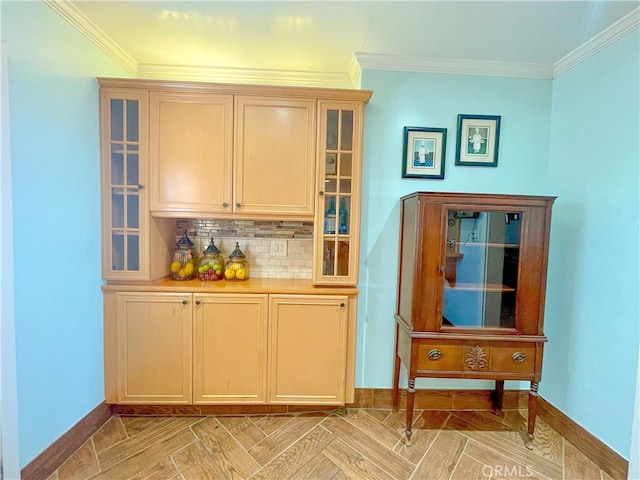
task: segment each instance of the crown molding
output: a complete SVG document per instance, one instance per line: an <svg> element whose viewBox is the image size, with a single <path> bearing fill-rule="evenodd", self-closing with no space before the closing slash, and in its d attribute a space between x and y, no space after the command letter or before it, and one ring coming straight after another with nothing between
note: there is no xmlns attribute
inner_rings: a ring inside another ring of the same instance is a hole
<svg viewBox="0 0 640 480"><path fill-rule="evenodd" d="M364 53L358 52L354 54L361 68L368 70L383 70L413 72L436 73L476 75L552 79L552 66L544 64L517 62L487 61L463 59L449 59Z"/></svg>
<svg viewBox="0 0 640 480"><path fill-rule="evenodd" d="M640 7L634 10L571 52L553 64L553 79L565 73L583 61L619 39L640 26Z"/></svg>
<svg viewBox="0 0 640 480"><path fill-rule="evenodd" d="M138 63L90 20L68 0L42 0L46 4L73 26L87 38L130 74L135 77L137 73Z"/></svg>
<svg viewBox="0 0 640 480"><path fill-rule="evenodd" d="M354 53L351 60L348 71L348 75L354 88L361 88L361 76L362 70L358 62L359 61Z"/></svg>
<svg viewBox="0 0 640 480"><path fill-rule="evenodd" d="M156 64L138 64L138 78L155 79L165 79L212 82L255 84L289 85L334 88L355 88L348 74L264 69L251 69L219 67L185 66Z"/></svg>

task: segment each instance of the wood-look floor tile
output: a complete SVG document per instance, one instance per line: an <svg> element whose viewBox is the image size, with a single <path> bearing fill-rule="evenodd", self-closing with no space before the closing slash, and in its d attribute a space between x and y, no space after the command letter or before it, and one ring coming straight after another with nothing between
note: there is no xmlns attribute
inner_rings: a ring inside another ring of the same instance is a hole
<svg viewBox="0 0 640 480"><path fill-rule="evenodd" d="M269 416L265 416L249 417L255 424L259 428L267 435L271 434L291 421L295 417L292 415L273 415Z"/></svg>
<svg viewBox="0 0 640 480"><path fill-rule="evenodd" d="M354 480L376 479L383 480L394 480L394 478L377 465L377 464L364 456L341 439L336 439L323 451L323 455L330 460L333 464L338 466L341 472L348 478Z"/></svg>
<svg viewBox="0 0 640 480"><path fill-rule="evenodd" d="M260 467L255 461L239 443L221 425L215 417L208 417L199 422L191 427L193 431L210 453L213 459L219 466L221 471L228 472L238 472L238 476L242 478L246 478L255 472Z"/></svg>
<svg viewBox="0 0 640 480"><path fill-rule="evenodd" d="M321 453L309 460L301 469L296 472L295 480L314 479L326 479L337 480L342 477L340 475L344 476L344 475L338 466Z"/></svg>
<svg viewBox="0 0 640 480"><path fill-rule="evenodd" d="M246 449L248 449L266 437L266 434L260 429L249 418L241 416L234 416L232 417L217 417L218 420L241 445Z"/></svg>
<svg viewBox="0 0 640 480"><path fill-rule="evenodd" d="M340 417L333 416L326 419L322 424L322 426L344 440L350 446L370 460L374 461L377 465L396 479L405 479L409 477L414 469L414 465L388 448L377 442L372 442L370 436Z"/></svg>
<svg viewBox="0 0 640 480"><path fill-rule="evenodd" d="M447 427L457 430L471 430L494 431L506 431L509 429L503 422L503 416L495 414L489 411L458 411L454 412L451 412L451 415L447 422Z"/></svg>
<svg viewBox="0 0 640 480"><path fill-rule="evenodd" d="M600 468L593 462L589 459L571 443L565 440L564 443L564 458L565 480L597 480L601 479Z"/></svg>
<svg viewBox="0 0 640 480"><path fill-rule="evenodd" d="M210 452L203 446L202 442L198 440L192 443L186 447L171 455L171 457L180 474L184 480L221 479L243 478L234 467L225 470L220 462L216 462Z"/></svg>
<svg viewBox="0 0 640 480"><path fill-rule="evenodd" d="M177 432L183 429L187 429L189 426L203 419L196 417L173 417L161 422L156 422L149 425L144 429L111 447L98 452L98 459L102 469L106 469L139 452Z"/></svg>
<svg viewBox="0 0 640 480"><path fill-rule="evenodd" d="M125 428L127 435L132 436L143 431L148 428L153 427L160 423L168 421L171 417L153 416L127 417L123 416L120 418Z"/></svg>
<svg viewBox="0 0 640 480"><path fill-rule="evenodd" d="M94 444L96 452L100 452L128 438L125 427L120 417L112 416L93 436Z"/></svg>
<svg viewBox="0 0 640 480"><path fill-rule="evenodd" d="M429 448L443 426L446 422L449 416L449 412L425 410L418 417L412 426L411 446L407 447L403 437L402 441L395 446L394 450L412 463L417 464Z"/></svg>
<svg viewBox="0 0 640 480"><path fill-rule="evenodd" d="M450 430L441 430L433 442L431 446L418 465L412 478L415 479L427 479L432 480L449 479L454 470L467 442L467 438L457 432Z"/></svg>
<svg viewBox="0 0 640 480"><path fill-rule="evenodd" d="M279 429L248 450L249 454L262 466L266 465L274 456L278 455L312 429L321 421L326 417L298 417L295 422L289 422Z"/></svg>
<svg viewBox="0 0 640 480"><path fill-rule="evenodd" d="M192 431L188 428L184 428L171 435L167 434L163 439L132 455L104 470L99 474L91 478L91 480L120 480L129 479L135 476L138 478L145 478L151 475L155 472L164 470L163 466L170 455L179 450L194 442L196 439Z"/></svg>
<svg viewBox="0 0 640 480"><path fill-rule="evenodd" d="M56 469L47 479L48 480L58 480L58 472Z"/></svg>
<svg viewBox="0 0 640 480"><path fill-rule="evenodd" d="M492 449L506 457L510 458L517 463L525 466L529 465L534 470L540 474L551 479L562 478L562 467L559 465L527 449L523 443L518 443L509 438L501 432L479 431L464 430L464 435ZM446 426L449 427L449 422Z"/></svg>
<svg viewBox="0 0 640 480"><path fill-rule="evenodd" d="M489 479L491 476L491 468L486 468L487 466L480 462L468 456L463 453L458 462L451 477L451 480L474 480ZM486 471L490 475L485 475Z"/></svg>
<svg viewBox="0 0 640 480"><path fill-rule="evenodd" d="M99 472L100 468L95 450L92 442L89 440L82 445L78 450L72 454L70 458L61 465L58 470L58 480L83 480Z"/></svg>
<svg viewBox="0 0 640 480"><path fill-rule="evenodd" d="M384 420L393 412L389 409L376 409L370 408L372 409L361 409L363 410L367 413L381 422L384 423Z"/></svg>
<svg viewBox="0 0 640 480"><path fill-rule="evenodd" d="M537 417L532 451L558 464L562 464L563 446L563 437L541 419ZM523 442L526 438L527 422L526 415L517 410L511 410L506 413L504 422L512 433L509 437L519 444ZM516 431L522 433L522 435L515 435Z"/></svg>
<svg viewBox="0 0 640 480"><path fill-rule="evenodd" d="M601 472L602 480L614 480L613 477L612 477L603 470L601 470Z"/></svg>
<svg viewBox="0 0 640 480"><path fill-rule="evenodd" d="M389 448L393 448L403 436L392 428L380 422L363 410L359 409L348 409L346 415L341 417L361 430L372 438L381 443Z"/></svg>
<svg viewBox="0 0 640 480"><path fill-rule="evenodd" d="M179 475L173 462L169 456L166 459L162 460L138 473L131 476L126 480L170 480L175 479L177 475Z"/></svg>
<svg viewBox="0 0 640 480"><path fill-rule="evenodd" d="M317 426L293 444L282 453L276 457L251 478L257 480L299 479L303 478L299 471L308 463L322 452L336 437L324 428Z"/></svg>
<svg viewBox="0 0 640 480"><path fill-rule="evenodd" d="M513 460L511 457L503 455L492 449L473 440L469 440L464 450L464 454L486 465L489 476L502 478L505 477L512 477L525 476L529 479L540 479L549 480L548 478L534 471L531 465L521 464Z"/></svg>

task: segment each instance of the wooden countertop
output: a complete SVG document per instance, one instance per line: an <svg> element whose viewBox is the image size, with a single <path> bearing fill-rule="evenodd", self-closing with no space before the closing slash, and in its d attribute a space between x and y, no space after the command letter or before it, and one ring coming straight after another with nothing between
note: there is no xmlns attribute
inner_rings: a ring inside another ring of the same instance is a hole
<svg viewBox="0 0 640 480"><path fill-rule="evenodd" d="M304 294L327 295L356 295L359 291L358 287L336 286L313 286L311 279L272 279L262 278L231 282L223 280L206 282L199 280L177 281L165 278L149 283L110 283L102 286L102 291L116 292L120 291L135 292L165 292L188 293L216 293L231 294L235 293L258 294Z"/></svg>

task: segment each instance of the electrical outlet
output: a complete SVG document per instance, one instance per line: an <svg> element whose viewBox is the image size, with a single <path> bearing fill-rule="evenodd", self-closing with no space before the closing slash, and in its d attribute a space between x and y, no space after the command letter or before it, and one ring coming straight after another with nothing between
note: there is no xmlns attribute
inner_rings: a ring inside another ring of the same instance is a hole
<svg viewBox="0 0 640 480"><path fill-rule="evenodd" d="M287 256L287 240L271 240L271 256L279 256L283 257Z"/></svg>
<svg viewBox="0 0 640 480"><path fill-rule="evenodd" d="M476 231L472 231L470 235L470 240L474 242L477 242L479 240L478 237L478 233Z"/></svg>

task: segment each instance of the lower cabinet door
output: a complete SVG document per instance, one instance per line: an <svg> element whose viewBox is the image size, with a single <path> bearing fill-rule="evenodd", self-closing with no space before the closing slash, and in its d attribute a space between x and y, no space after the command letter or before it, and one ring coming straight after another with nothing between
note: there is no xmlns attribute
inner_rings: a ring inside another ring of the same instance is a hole
<svg viewBox="0 0 640 480"><path fill-rule="evenodd" d="M266 402L267 319L267 295L244 295L194 294L194 404L261 404Z"/></svg>
<svg viewBox="0 0 640 480"><path fill-rule="evenodd" d="M312 404L335 405L344 404L347 358L347 341L348 297L338 296L270 295L269 316L269 342L268 353L269 386L268 401L273 404Z"/></svg>
<svg viewBox="0 0 640 480"><path fill-rule="evenodd" d="M117 394L118 402L124 404L191 404L192 312L192 294L166 293L117 293L117 359L118 383Z"/></svg>

